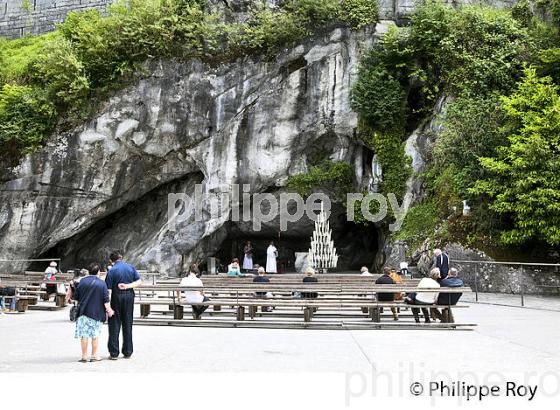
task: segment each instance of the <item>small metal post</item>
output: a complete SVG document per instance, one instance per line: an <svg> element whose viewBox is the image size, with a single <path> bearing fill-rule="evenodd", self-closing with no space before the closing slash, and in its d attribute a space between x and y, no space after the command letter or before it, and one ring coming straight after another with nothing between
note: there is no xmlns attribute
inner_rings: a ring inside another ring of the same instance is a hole
<svg viewBox="0 0 560 410"><path fill-rule="evenodd" d="M524 307L525 307L524 294L524 285L522 282L520 286L521 292L521 306ZM521 266L521 277L523 281L524 275L524 268L525 267Z"/></svg>
<svg viewBox="0 0 560 410"><path fill-rule="evenodd" d="M478 288L478 265L479 264L475 263L475 299L477 303L479 301Z"/></svg>

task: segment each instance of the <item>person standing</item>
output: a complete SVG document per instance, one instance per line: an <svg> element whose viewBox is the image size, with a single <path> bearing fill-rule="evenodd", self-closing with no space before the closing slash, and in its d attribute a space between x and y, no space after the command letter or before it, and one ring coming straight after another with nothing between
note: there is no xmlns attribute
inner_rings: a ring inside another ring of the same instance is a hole
<svg viewBox="0 0 560 410"><path fill-rule="evenodd" d="M99 265L95 264L91 264L88 269L89 275L80 280L74 292L73 299L79 302L77 316L75 335L75 339L80 339L82 356L79 362L84 363L88 361L87 355L89 339L92 347L90 362L96 362L101 360L98 355L98 341L101 329L101 324L105 322L107 315L110 319L114 313L110 305L108 289L106 283L97 276L99 272Z"/></svg>
<svg viewBox="0 0 560 410"><path fill-rule="evenodd" d="M447 254L440 249L434 249L434 260L431 265L439 269L441 278L440 280L444 279L447 277L449 270L449 258Z"/></svg>
<svg viewBox="0 0 560 410"><path fill-rule="evenodd" d="M253 249L252 245L250 241L247 241L247 242L244 248L243 270L248 271L252 271L253 269Z"/></svg>
<svg viewBox="0 0 560 410"><path fill-rule="evenodd" d="M135 293L133 289L142 283L141 279L136 269L131 265L123 261L123 255L119 252L113 252L110 256L110 260L113 266L108 272L105 281L108 288L111 292L111 307L115 313L109 320L109 335L108 348L111 360L117 360L119 353L119 338L122 326L123 339L122 353L126 359L130 358L133 352L133 344L132 331Z"/></svg>
<svg viewBox="0 0 560 410"><path fill-rule="evenodd" d="M274 243L275 242L271 241L269 246L267 249L267 253L266 272L271 273L277 273L277 265L276 260L278 256L278 251L276 247L275 248Z"/></svg>

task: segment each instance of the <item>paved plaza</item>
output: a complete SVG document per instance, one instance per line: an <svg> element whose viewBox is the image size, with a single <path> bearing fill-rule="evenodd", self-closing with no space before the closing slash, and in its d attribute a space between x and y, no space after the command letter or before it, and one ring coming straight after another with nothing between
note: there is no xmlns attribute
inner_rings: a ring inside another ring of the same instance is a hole
<svg viewBox="0 0 560 410"><path fill-rule="evenodd" d="M560 369L560 311L472 303L470 309L458 309L456 315L456 321L479 324L474 331L423 330L292 330L134 326L135 352L132 359L83 364L79 362L79 344L73 337L74 325L68 321L68 310L56 311L29 311L24 314L0 315L0 372L71 372L75 371L110 372L256 372L265 371L288 372L356 372L371 373L373 368L377 371L393 373L409 373L414 370L424 372L500 372L504 374L518 374L531 371L541 373ZM106 357L107 330L105 326L101 339L101 354Z"/></svg>

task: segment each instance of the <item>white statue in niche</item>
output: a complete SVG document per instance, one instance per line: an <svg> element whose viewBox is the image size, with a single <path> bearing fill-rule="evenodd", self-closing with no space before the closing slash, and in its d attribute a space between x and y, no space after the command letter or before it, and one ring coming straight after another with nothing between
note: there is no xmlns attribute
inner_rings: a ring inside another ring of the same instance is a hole
<svg viewBox="0 0 560 410"><path fill-rule="evenodd" d="M471 211L471 209L467 202L467 200L463 200L463 216L467 216L470 215Z"/></svg>
<svg viewBox="0 0 560 410"><path fill-rule="evenodd" d="M370 185L370 190L373 192L378 192L379 190L379 185L382 181L382 168L380 163L376 154L373 157L371 165L372 175L372 177Z"/></svg>

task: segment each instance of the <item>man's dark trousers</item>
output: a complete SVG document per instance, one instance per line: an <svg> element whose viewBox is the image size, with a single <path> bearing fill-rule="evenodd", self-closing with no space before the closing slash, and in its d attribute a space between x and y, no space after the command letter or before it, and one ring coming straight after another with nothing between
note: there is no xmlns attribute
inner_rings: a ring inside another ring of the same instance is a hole
<svg viewBox="0 0 560 410"><path fill-rule="evenodd" d="M108 324L109 330L109 334L108 349L111 357L119 357L119 338L121 326L122 326L123 340L122 352L124 356L131 356L133 352L132 327L133 323L134 301L134 290L113 291L111 298L111 306L115 313L109 320Z"/></svg>

